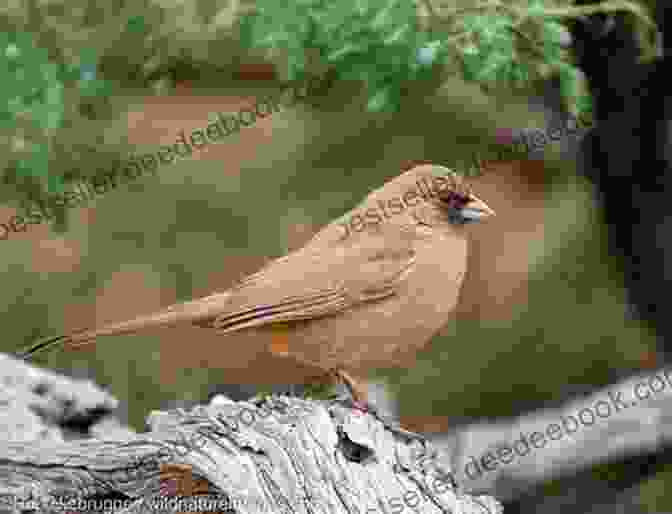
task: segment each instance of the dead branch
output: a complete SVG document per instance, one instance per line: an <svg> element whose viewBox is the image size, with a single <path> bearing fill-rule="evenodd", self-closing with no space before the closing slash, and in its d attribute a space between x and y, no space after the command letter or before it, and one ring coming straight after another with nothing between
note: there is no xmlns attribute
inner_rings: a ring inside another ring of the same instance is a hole
<svg viewBox="0 0 672 514"><path fill-rule="evenodd" d="M114 399L91 384L67 379L4 356L0 362L4 383L0 389L2 397L15 399L4 403L4 440L0 442L0 510L20 513L36 509L40 512L107 512L143 514L182 511L256 513L400 513L408 509L420 513L501 513L501 507L492 497L466 495L454 481L450 469L438 464L436 451L423 442L402 440L374 417L352 409L338 401L322 402L275 396L248 402L219 401L189 410L155 411L148 416L149 433L136 434L117 425L113 432L94 439L66 441L59 431L76 418L80 427L90 421L91 428L117 405Z"/></svg>
<svg viewBox="0 0 672 514"><path fill-rule="evenodd" d="M546 480L570 477L599 463L618 461L624 457L635 456L657 451L672 441L672 373L663 369L631 377L581 398L572 400L558 408L539 410L516 419L476 425L459 429L455 434L439 436L432 441L455 472L458 480L468 492L491 494L503 501L517 498L524 492ZM543 441L540 436L531 437L536 432L544 435ZM481 472L476 471L475 462L479 465Z"/></svg>

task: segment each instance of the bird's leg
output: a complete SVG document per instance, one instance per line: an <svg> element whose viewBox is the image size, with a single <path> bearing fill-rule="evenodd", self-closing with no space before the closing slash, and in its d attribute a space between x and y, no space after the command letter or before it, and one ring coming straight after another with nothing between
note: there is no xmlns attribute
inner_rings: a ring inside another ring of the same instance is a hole
<svg viewBox="0 0 672 514"><path fill-rule="evenodd" d="M410 440L420 440L424 445L426 438L420 434L406 430L401 425L394 421L381 415L376 406L369 402L367 390L355 380L355 379L342 369L338 368L330 372L343 383L349 391L350 397L350 402L353 408L372 415L384 425L387 429L403 438Z"/></svg>
<svg viewBox="0 0 672 514"><path fill-rule="evenodd" d="M368 401L368 394L365 388L359 385L359 384L355 379L342 369L336 369L331 372L338 381L342 382L347 388L354 407L364 412L369 412L376 409Z"/></svg>

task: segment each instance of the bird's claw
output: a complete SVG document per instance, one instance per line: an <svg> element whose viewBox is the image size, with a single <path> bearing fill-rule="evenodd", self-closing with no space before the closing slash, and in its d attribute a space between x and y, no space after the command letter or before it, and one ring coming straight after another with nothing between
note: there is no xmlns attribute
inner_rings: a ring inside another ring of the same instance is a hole
<svg viewBox="0 0 672 514"><path fill-rule="evenodd" d="M379 409L371 403L353 399L350 395L343 395L338 397L335 401L343 403L349 407L371 415L377 420L382 423L385 428L404 439L411 441L417 440L423 444L427 444L427 438L418 433L406 430L398 423L381 414Z"/></svg>

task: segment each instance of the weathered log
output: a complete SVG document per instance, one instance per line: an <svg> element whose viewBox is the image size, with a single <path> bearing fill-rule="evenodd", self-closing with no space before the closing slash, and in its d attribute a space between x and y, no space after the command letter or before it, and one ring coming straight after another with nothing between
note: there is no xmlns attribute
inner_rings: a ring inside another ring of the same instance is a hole
<svg viewBox="0 0 672 514"><path fill-rule="evenodd" d="M112 395L104 391L90 381L76 380L42 369L34 367L22 361L0 353L0 441L33 441L39 439L62 441L76 436L116 409L118 402Z"/></svg>
<svg viewBox="0 0 672 514"><path fill-rule="evenodd" d="M263 403L232 403L197 408L189 413L180 410L150 415L151 433L138 435L118 423L111 414L117 401L90 382L72 380L0 355L0 449L4 460L0 468L0 495L17 505L31 494L17 495L17 489L30 484L45 484L48 499L49 483L72 483L61 496L100 498L105 494L139 502L134 512L141 512L157 489L161 467L171 463L192 466L196 489L204 483L231 504L242 493L217 483L212 466L206 469L195 456L205 460L200 444L209 444L206 455L222 460L223 469L248 469L238 462L252 448L259 448L259 440L294 459L291 443L315 451L319 442L326 441L338 448L327 463L332 475L312 473L332 482L333 495L351 486L349 480L362 480L359 475L342 471L343 448L383 455L406 455L412 461L450 471L443 475L421 475L431 484L434 476L455 476L461 490L472 494L489 493L504 501L517 498L545 480L571 477L590 466L648 452L670 442L672 430L668 421L672 403L672 377L663 370L635 377L560 407L532 413L515 420L461 427L450 435L440 435L432 441L437 454L417 443L401 443L373 419L339 405L274 397ZM500 448L514 445L522 432L529 435L536 431L548 434L548 427L587 408L594 408L601 401L602 418L558 439L532 449L523 457L514 454L513 461L484 472L476 480L464 473L468 462L481 461L489 453L497 457ZM377 496L391 512L400 512L428 496L417 497L419 485L404 491L407 496ZM349 418L359 421L373 442L364 445L342 428ZM231 464L222 456L220 446L237 449L236 441L257 441L244 451L239 448ZM386 511L358 501L360 489L352 489L351 513L365 504L370 512ZM636 384L650 384L649 399L636 399L634 395ZM93 436L97 439L65 444L77 431ZM283 411L305 412L289 422ZM305 477L296 471L293 484L307 482ZM616 409L619 391L627 408ZM321 437L309 439L314 446L306 446L304 439L317 432ZM396 477L399 462L392 461L392 477ZM108 481L108 486L95 485L95 477ZM400 487L412 480L407 469L405 481L398 482ZM193 456L182 458L191 443ZM371 435L376 431L387 435L382 440ZM335 477L346 477L346 482L333 484ZM607 401L611 402L613 411L607 417ZM445 488L441 479L434 479L440 489ZM240 413L240 419L230 417L233 411ZM300 428L282 429L290 423ZM341 461L334 460L336 453L342 455ZM95 450L103 453L86 456Z"/></svg>
<svg viewBox="0 0 672 514"><path fill-rule="evenodd" d="M98 439L63 441L61 437L43 438L42 431L64 423L76 413L80 423L93 411L98 415L116 404L110 396L89 384L62 378L5 357L0 369L4 377L18 375L23 380L6 380L1 394L18 398L11 411L31 412L36 404L43 404L43 412L32 417L33 427L9 423L4 428L7 437L0 441L0 508L2 512L23 512L35 509L46 514L73 511L147 514L161 512L314 513L386 513L393 512L498 514L503 510L493 497L468 495L455 483L450 469L438 464L436 451L429 445L416 440L410 441L389 430L376 417L353 409L339 400L317 401L277 396L236 403L221 397L207 406L198 406L190 410L154 411L148 417L149 433L136 434L120 427ZM52 391L46 402L34 391Z"/></svg>
<svg viewBox="0 0 672 514"><path fill-rule="evenodd" d="M500 420L460 428L456 433L439 435L431 440L443 457L451 459L449 464L467 492L492 494L501 501L513 500L546 480L570 479L581 471L600 463L614 462L657 451L672 444L672 371L661 369L636 375L582 397L573 399L558 407L536 411L512 420ZM526 439L528 444L517 444L519 452L500 453L502 448L511 448L522 439ZM531 433L545 434L544 441L538 436L531 442ZM474 461L480 465L481 473L475 471Z"/></svg>

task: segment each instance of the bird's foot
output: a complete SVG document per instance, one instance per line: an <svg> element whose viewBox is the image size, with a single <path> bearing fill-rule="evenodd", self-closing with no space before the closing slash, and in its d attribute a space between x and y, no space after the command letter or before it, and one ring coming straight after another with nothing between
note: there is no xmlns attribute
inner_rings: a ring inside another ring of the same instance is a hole
<svg viewBox="0 0 672 514"><path fill-rule="evenodd" d="M420 441L423 445L427 443L426 437L421 434L404 429L401 425L390 417L382 415L377 407L371 403L365 400L352 398L350 395L343 395L338 397L336 401L349 407L371 415L377 420L382 423L385 428L403 439L410 441L416 440Z"/></svg>
<svg viewBox="0 0 672 514"><path fill-rule="evenodd" d="M342 369L336 368L329 372L333 378L343 383L349 391L349 395L341 396L336 400L340 403L344 403L352 408L371 415L383 424L383 426L395 434L406 440L419 440L423 445L428 441L423 435L406 430L398 423L387 416L383 416L375 405L368 401L368 395L366 389L354 378Z"/></svg>

